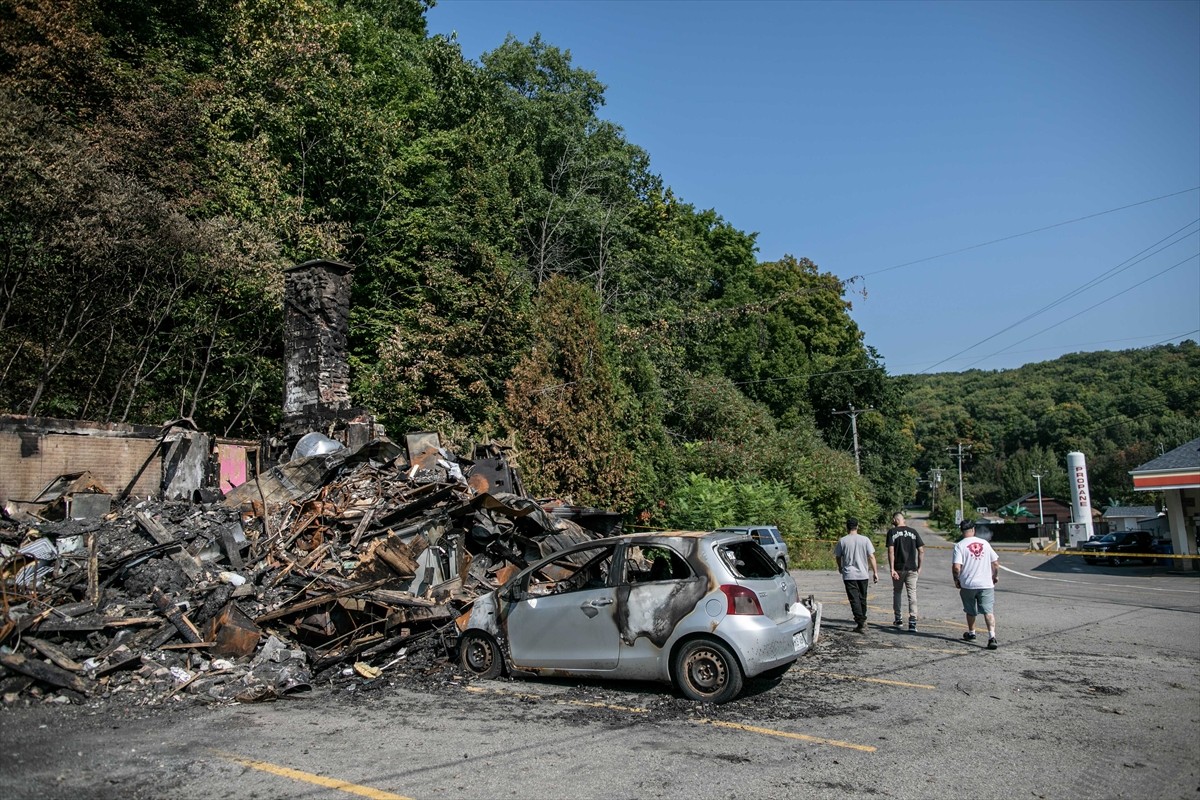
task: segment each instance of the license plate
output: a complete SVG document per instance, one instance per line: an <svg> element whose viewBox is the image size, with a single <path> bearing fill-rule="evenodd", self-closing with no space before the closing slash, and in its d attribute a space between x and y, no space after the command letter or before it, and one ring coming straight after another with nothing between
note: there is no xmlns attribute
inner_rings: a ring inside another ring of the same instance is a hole
<svg viewBox="0 0 1200 800"><path fill-rule="evenodd" d="M803 649L805 642L804 638L802 633L797 633L793 635L793 641L794 651L799 651Z"/></svg>

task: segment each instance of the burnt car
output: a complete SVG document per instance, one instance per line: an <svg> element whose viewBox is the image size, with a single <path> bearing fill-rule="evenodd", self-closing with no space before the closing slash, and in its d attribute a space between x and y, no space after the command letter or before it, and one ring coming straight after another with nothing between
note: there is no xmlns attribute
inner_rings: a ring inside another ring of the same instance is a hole
<svg viewBox="0 0 1200 800"><path fill-rule="evenodd" d="M718 529L719 532L739 532L748 533L782 568L787 569L789 552L787 545L778 529L774 526L760 525L756 526L734 526Z"/></svg>
<svg viewBox="0 0 1200 800"><path fill-rule="evenodd" d="M477 598L459 637L459 662L466 671L487 679L503 674L654 680L673 683L683 696L700 702L723 703L738 697L747 678L777 678L813 646L820 619L820 604L811 598L802 604L794 579L745 532L631 534L572 545L523 569L498 589Z"/></svg>
<svg viewBox="0 0 1200 800"><path fill-rule="evenodd" d="M1080 544L1079 549L1084 552L1084 561L1089 564L1106 563L1115 565L1123 562L1128 562L1136 558L1143 563L1154 563L1155 557L1151 555L1154 551L1154 540L1152 534L1147 531L1122 531L1094 538Z"/></svg>

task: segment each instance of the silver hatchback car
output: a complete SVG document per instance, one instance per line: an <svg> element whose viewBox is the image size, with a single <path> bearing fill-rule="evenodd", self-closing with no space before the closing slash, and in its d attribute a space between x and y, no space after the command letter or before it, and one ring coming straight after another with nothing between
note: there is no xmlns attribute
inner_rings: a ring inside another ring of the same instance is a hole
<svg viewBox="0 0 1200 800"><path fill-rule="evenodd" d="M673 683L683 696L700 702L724 703L739 695L747 677L777 678L813 646L822 607L811 597L802 604L795 582L747 533L716 532L634 534L605 538L570 546L523 569L503 586L476 599L466 622L460 623L459 662L469 672L482 677L512 674L657 680Z"/></svg>

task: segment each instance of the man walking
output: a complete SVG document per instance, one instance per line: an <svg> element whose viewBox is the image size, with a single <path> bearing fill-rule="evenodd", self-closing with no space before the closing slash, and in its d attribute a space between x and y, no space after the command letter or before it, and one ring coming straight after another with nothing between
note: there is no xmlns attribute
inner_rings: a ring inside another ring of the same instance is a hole
<svg viewBox="0 0 1200 800"><path fill-rule="evenodd" d="M902 590L906 591L908 604L908 631L917 632L918 609L916 592L918 579L924 556L924 543L919 533L911 527L906 526L902 512L896 512L893 516L894 526L886 533L886 543L890 575L892 579L894 620L894 626L902 626Z"/></svg>
<svg viewBox="0 0 1200 800"><path fill-rule="evenodd" d="M975 527L973 522L965 520L959 525L964 537L954 546L952 570L956 588L958 588L966 617L967 630L963 635L963 640L972 641L976 639L975 627L977 616L983 614L988 632L987 648L992 651L998 648L994 611L994 587L998 581L999 558L989 543L975 536Z"/></svg>
<svg viewBox="0 0 1200 800"><path fill-rule="evenodd" d="M878 573L873 544L869 538L858 533L858 520L851 518L846 523L848 533L837 542L834 549L834 555L845 586L855 623L854 631L863 634L867 615L868 578L873 582L878 582Z"/></svg>

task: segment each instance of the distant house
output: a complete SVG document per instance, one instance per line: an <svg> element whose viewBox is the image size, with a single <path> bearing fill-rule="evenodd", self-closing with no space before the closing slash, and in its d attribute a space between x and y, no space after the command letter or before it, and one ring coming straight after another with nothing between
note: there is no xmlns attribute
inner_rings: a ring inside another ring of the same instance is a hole
<svg viewBox="0 0 1200 800"><path fill-rule="evenodd" d="M1162 492L1174 555L1196 556L1199 550L1197 538L1200 533L1200 438L1196 438L1130 471L1135 491ZM1193 570L1199 566L1196 558L1180 562Z"/></svg>
<svg viewBox="0 0 1200 800"><path fill-rule="evenodd" d="M1036 493L1030 493L1014 500L1004 506L1004 509L1021 507L1028 513L1021 515L1024 519L1041 522L1047 525L1064 525L1072 520L1072 510L1069 502L1064 502L1055 498L1043 496L1040 500ZM1100 516L1099 511L1092 507L1093 522L1098 521Z"/></svg>
<svg viewBox="0 0 1200 800"><path fill-rule="evenodd" d="M1104 511L1101 520L1107 524L1109 532L1117 532L1133 530L1148 530L1157 526L1158 512L1154 506L1112 506Z"/></svg>

